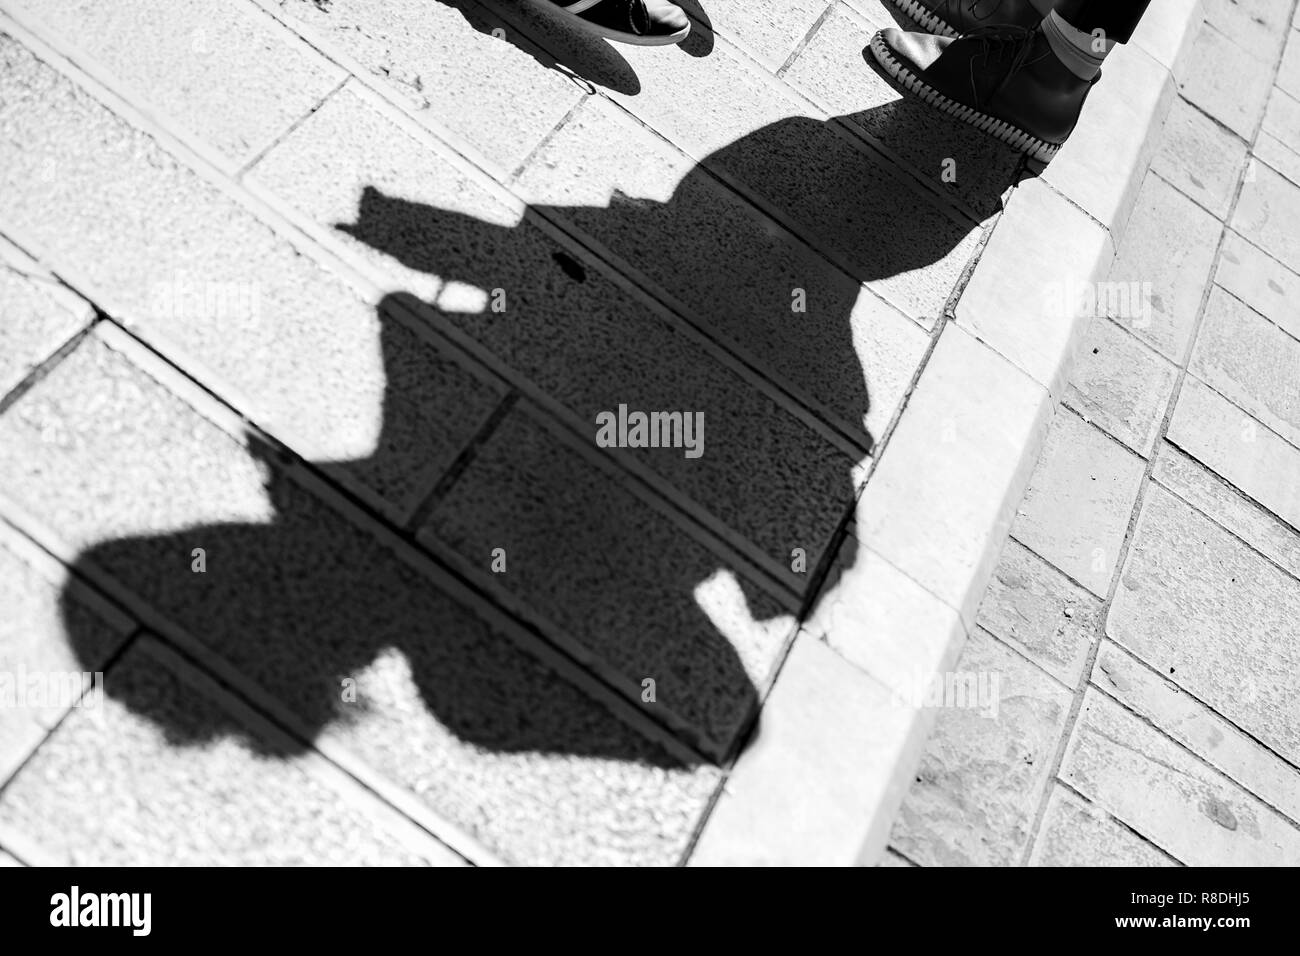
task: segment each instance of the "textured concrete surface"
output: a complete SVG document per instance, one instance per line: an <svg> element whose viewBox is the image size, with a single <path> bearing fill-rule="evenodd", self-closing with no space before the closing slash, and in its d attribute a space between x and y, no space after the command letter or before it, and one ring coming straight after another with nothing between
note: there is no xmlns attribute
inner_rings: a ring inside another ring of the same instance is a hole
<svg viewBox="0 0 1300 956"><path fill-rule="evenodd" d="M2 660L38 667L106 665L107 722L82 709L2 716L0 844L17 861L471 864L1038 861L1035 834L1079 832L1080 857L1180 854L1142 815L1058 767L1106 620L1105 592L1024 540L998 551L1086 323L1044 310L1045 282L1100 281L1132 218L1148 230L1129 259L1143 281L1174 283L1153 247L1172 234L1205 288L1225 217L1245 244L1223 289L1283 331L1293 243L1269 218L1290 209L1287 102L1250 85L1239 101L1188 66L1199 19L1183 0L1161 11L1173 24L1110 71L1141 90L1090 105L1138 126L1119 179L1100 178L1098 130L1081 130L1074 162L1020 186L1016 155L899 97L862 58L866 36L894 18L881 0L704 3L683 49L615 47L576 33L544 5L493 0L209 0L179 8L132 0L101 9L78 0L14 0L0 22L0 243L7 310L0 317L0 403L0 598L19 612L0 636ZM1295 518L1282 474L1293 408L1267 389L1283 372L1211 325L1194 371L1235 393L1174 381L1175 428L1156 432L1167 378L1128 382L1165 366L1117 324L1071 394L1094 399L1098 423L1161 466L1156 494L1207 517L1140 532L1159 549L1188 531L1246 538L1258 581L1274 579ZM1241 819L1257 798L1286 814L1274 752L1295 728L1222 703L1195 671L1133 698L1156 721L1194 715L1173 747L1245 792L1215 783ZM1265 127L1257 189L1234 210L1242 156L1195 122L1190 147L1163 152L1165 190L1140 178L1169 89L1167 69L1214 115ZM675 447L603 447L595 416L619 408L703 415L703 456ZM995 718L923 707L910 697L918 673L949 672L970 632L964 671L1003 678ZM1253 401L1260 443L1218 478L1203 467L1227 450L1224 413L1201 446L1186 426L1199 387L1220 403ZM884 848L936 716L942 769L911 803L906 852ZM1231 66L1254 27L1225 8L1205 49ZM1178 307L1166 360L1183 362L1198 328L1200 293ZM1056 790L1107 808L1066 819ZM1131 550L1123 566L1139 576L1165 559ZM1031 248L1047 276L1025 278Z"/></svg>
<svg viewBox="0 0 1300 956"><path fill-rule="evenodd" d="M996 673L996 709L976 706L946 706L941 710L918 772L891 833L891 844L922 865L1006 865L1014 863L1029 838L1039 795L1050 779L1052 755L1069 711L1070 692L985 633L974 632L953 671L976 681Z"/></svg>
<svg viewBox="0 0 1300 956"><path fill-rule="evenodd" d="M1088 657L1101 615L1102 602L1011 537L1007 542L980 608L977 623L985 630L1019 650L1048 673L1070 687L1077 684Z"/></svg>
<svg viewBox="0 0 1300 956"><path fill-rule="evenodd" d="M1011 531L1016 538L1099 596L1105 596L1107 585L1118 561L1132 508L1142 482L1143 461L1068 411L1057 415Z"/></svg>
<svg viewBox="0 0 1300 956"><path fill-rule="evenodd" d="M1137 290L1140 307L1133 310L1131 295L1128 313L1108 310L1116 321L1176 364L1182 362L1193 332L1204 291L1209 281L1223 224L1153 173L1148 175L1138 196L1135 210L1106 281Z"/></svg>
<svg viewBox="0 0 1300 956"><path fill-rule="evenodd" d="M306 456L317 459L360 459L382 439L390 452L353 478L401 510L423 495L491 408L494 391L394 324L384 324L374 308L336 276L276 234L218 186L204 181L148 137L81 91L11 39L0 37L2 103L0 117L15 134L0 144L5 179L0 219L72 281L183 367L188 365L243 412ZM55 178L40 175L47 158L60 163Z"/></svg>
<svg viewBox="0 0 1300 956"><path fill-rule="evenodd" d="M1042 827L1041 836L1035 845L1031 866L1098 866L1169 867L1177 865L1173 860L1108 814L1058 783L1052 790Z"/></svg>
<svg viewBox="0 0 1300 956"><path fill-rule="evenodd" d="M1108 318L1096 317L1081 345L1080 353L1063 397L1063 404L1079 413L1085 420L1095 424L1143 457L1149 457L1159 433L1166 408L1177 380L1177 368Z"/></svg>
<svg viewBox="0 0 1300 956"><path fill-rule="evenodd" d="M1300 650L1287 637L1294 634L1294 617L1300 604L1300 584L1221 528L1159 488L1149 488L1107 628L1109 635L1293 763L1300 754L1300 714L1287 703L1300 667Z"/></svg>
<svg viewBox="0 0 1300 956"><path fill-rule="evenodd" d="M407 267L482 289L503 289L505 311L497 315L482 301L460 308L441 293L424 317L478 342L494 365L525 381L530 391L563 407L591 441L597 414L625 405L632 410L674 410L704 415L705 454L692 460L666 448L641 457L644 467L662 477L680 497L687 496L762 547L771 565L788 567L790 549L803 546L815 566L852 491L849 481L852 460L666 320L666 316L600 266L564 268L582 254L531 223L485 222L467 212L485 204L493 214L501 208L449 168L447 158L410 138L354 97L322 109L277 148L253 173L324 227L339 230ZM825 292L840 308L827 308L837 353L845 350L854 294L838 276ZM779 323L817 322L818 317L792 313L789 285L770 286ZM856 388L844 387L860 416L867 400L860 366ZM331 187L317 191L301 181L301 169L312 168ZM659 225L648 223L656 244L683 250ZM401 282L405 271L393 271L383 281ZM811 301L817 303L820 285L811 285Z"/></svg>
<svg viewBox="0 0 1300 956"><path fill-rule="evenodd" d="M0 796L0 828L15 830L41 849L43 861L59 865L296 865L319 863L342 865L461 865L462 860L406 822L315 755L267 760L293 745L170 653L149 642L128 651L107 676L115 688L111 696L147 697L149 710L141 711L111 700L101 724L87 711L75 710ZM196 733L233 719L247 722L255 741L213 740L201 748L177 749L163 728Z"/></svg>
<svg viewBox="0 0 1300 956"><path fill-rule="evenodd" d="M1234 198L1240 175L1248 150L1247 144L1187 101L1180 98L1173 104L1163 132L1159 148L1151 163L1152 171L1219 218L1226 216Z"/></svg>
<svg viewBox="0 0 1300 956"><path fill-rule="evenodd" d="M210 0L178 5L159 0L141 0L127 4L99 4L82 0L17 0L17 9L30 13L118 79L202 137L235 163L247 161L317 105L345 76L344 72L306 51L293 36L253 6Z"/></svg>
<svg viewBox="0 0 1300 956"><path fill-rule="evenodd" d="M1216 284L1286 331L1294 338L1300 338L1300 311L1294 307L1300 292L1300 275L1281 266L1279 262L1234 232L1230 231L1225 234L1222 253L1216 274Z"/></svg>
<svg viewBox="0 0 1300 956"><path fill-rule="evenodd" d="M249 679L257 694L288 707L300 726L318 733L328 728L351 751L508 858L524 862L674 862L713 783L710 770L682 765L520 650L403 563L380 538L346 520L290 477L281 476L114 351L91 339L20 400L0 422L5 444L21 451L0 476L0 483L26 512L40 514L62 540L83 550L77 564L116 593L147 606ZM172 743L194 745L236 731L227 721L208 717L170 729ZM64 443L45 442L25 412L44 405L57 410L70 422ZM107 686L109 696L136 711L150 700L148 683ZM661 822L635 839L613 837L643 812ZM204 548L207 570L193 573L192 550ZM340 692L344 680L356 682L355 707Z"/></svg>
<svg viewBox="0 0 1300 956"><path fill-rule="evenodd" d="M0 623L0 672L6 676L5 698L0 708L0 778L8 778L72 707L82 704L81 694L91 694L84 702L94 707L95 672L102 668L134 628L134 622L84 588L78 588L64 606L59 597L69 585L67 569L7 525L0 525L0 593L6 612ZM65 614L70 629L86 637L85 650L70 648L64 628ZM27 692L30 677L43 681L40 697Z"/></svg>
<svg viewBox="0 0 1300 956"><path fill-rule="evenodd" d="M51 357L54 352L89 322L92 314L88 304L66 294L57 281L22 251L0 238L0 298L5 303L6 319L0 326L0 395L19 384L36 367Z"/></svg>
<svg viewBox="0 0 1300 956"><path fill-rule="evenodd" d="M1002 679L1032 673L1062 717L1020 726L1012 735L944 702L914 784L895 823L891 844L905 861L1061 866L1300 865L1300 780L1294 695L1300 591L1300 448L1294 397L1300 374L1300 250L1294 240L1299 169L1286 158L1300 133L1279 62L1287 20L1281 6L1256 0L1208 0L1210 24L1197 31L1179 77L1182 94L1169 114L1110 273L1112 283L1137 283L1150 309L1094 319L1081 347L1045 448L979 610L979 641L999 650L983 663ZM1025 766L1025 754L1045 763L1041 775Z"/></svg>
<svg viewBox="0 0 1300 956"><path fill-rule="evenodd" d="M1300 856L1300 832L1293 823L1224 776L1213 771L1130 712L1094 690L1088 690L1061 768L1062 780L1182 862L1191 865L1293 865Z"/></svg>
<svg viewBox="0 0 1300 956"><path fill-rule="evenodd" d="M1021 168L1019 157L963 130L958 183L940 179L946 126L906 105L829 29L795 77L784 78L826 23L831 3L715 3L684 50L639 50L591 41L539 4L249 1L171 8L143 0L97 9L75 1L30 0L0 13L0 239L5 261L0 410L0 513L17 528L4 548L6 594L21 613L4 636L5 662L90 666L111 654L139 620L151 635L114 660L106 689L119 736L61 712L5 714L3 845L22 861L165 862L168 839L185 862L336 861L681 864L748 730L767 726L759 707L829 566L854 567L843 529L874 459L886 448L981 236ZM825 852L840 862L875 862L900 794L895 768L915 760L925 728L865 672L901 672L918 622L941 662L965 636L957 610L879 561L841 599L857 629L833 627L814 672L847 688L838 713L810 711L799 732L851 768ZM596 415L621 408L702 416L702 456L677 447L608 448L596 440ZM38 809L72 802L86 752L127 767L165 751L145 796L117 775L64 831ZM216 679L268 715L252 723L224 690L187 709L177 687ZM329 809L362 793L397 841ZM857 101L814 94L834 73L862 73ZM780 701L823 702L816 681L794 680ZM290 804L295 787L314 794L293 820L258 804ZM875 2L855 5L856 27L887 15ZM264 829L229 833L242 815L265 817ZM228 771L249 778L243 791L216 782Z"/></svg>
<svg viewBox="0 0 1300 956"><path fill-rule="evenodd" d="M454 551L468 574L526 606L526 613L548 622L576 642L582 654L602 663L632 699L640 698L643 679L654 679L658 696L652 709L666 709L700 734L712 752L726 753L757 706L757 690L768 684L777 658L792 635L796 617L753 584L718 566L717 557L628 491L528 415L513 410L433 510L419 537L430 545ZM498 548L505 550L505 571L494 574L492 554Z"/></svg>
<svg viewBox="0 0 1300 956"><path fill-rule="evenodd" d="M1180 86L1180 91L1185 98L1243 139L1252 140L1272 85L1273 62L1259 57L1255 51L1235 43L1211 24L1207 24L1197 38L1191 57L1201 65Z"/></svg>

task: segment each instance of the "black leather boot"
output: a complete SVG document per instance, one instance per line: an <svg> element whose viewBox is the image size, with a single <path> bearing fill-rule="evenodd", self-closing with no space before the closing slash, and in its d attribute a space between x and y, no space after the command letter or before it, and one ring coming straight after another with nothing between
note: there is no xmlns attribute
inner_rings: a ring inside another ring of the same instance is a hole
<svg viewBox="0 0 1300 956"><path fill-rule="evenodd" d="M878 64L906 91L1043 162L1051 161L1074 127L1093 81L1081 79L1058 59L1040 27L1002 26L982 28L957 39L891 29L881 30L873 38L869 47Z"/></svg>

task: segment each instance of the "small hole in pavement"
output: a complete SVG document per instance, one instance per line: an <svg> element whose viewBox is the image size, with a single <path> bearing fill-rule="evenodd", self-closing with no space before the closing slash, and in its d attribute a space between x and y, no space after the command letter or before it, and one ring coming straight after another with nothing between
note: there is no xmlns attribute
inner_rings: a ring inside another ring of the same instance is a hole
<svg viewBox="0 0 1300 956"><path fill-rule="evenodd" d="M585 270L582 265L566 253L557 251L552 254L553 259L570 278L578 282L585 282Z"/></svg>

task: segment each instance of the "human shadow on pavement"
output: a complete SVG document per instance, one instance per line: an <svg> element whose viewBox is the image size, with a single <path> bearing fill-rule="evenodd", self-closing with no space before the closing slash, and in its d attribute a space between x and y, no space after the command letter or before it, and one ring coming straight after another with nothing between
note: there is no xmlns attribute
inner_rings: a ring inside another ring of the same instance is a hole
<svg viewBox="0 0 1300 956"><path fill-rule="evenodd" d="M668 296L717 342L734 347L808 395L809 409L861 424L871 404L860 351L875 346L856 324L863 282L884 281L938 261L975 225L958 226L821 121L797 116L754 131L687 171L664 202L615 194L606 205L538 205L520 223L505 225L365 188L353 221L338 230L410 268L481 294L473 307L395 290L380 306L382 356L389 375L381 429L373 454L351 462L306 462L312 471L353 476L362 484L416 456L429 436L397 413L419 399L395 390L407 380L413 320L478 345L513 376L589 421L616 408L702 411L708 424L704 454L695 460L670 447L598 451L628 457L789 567L792 545L807 550L807 573L787 576L797 591L824 570L855 495L847 454L830 451L668 323L662 314L533 221L558 222ZM509 641L499 637L378 542L322 505L269 450L261 453L273 515L268 522L217 524L102 542L79 556L78 567L93 580L109 576L290 709L309 736L353 715L339 688L391 650L405 657L422 706L461 739L493 752L537 751L677 765L685 758L647 747L611 714L601 718ZM540 632L566 635L565 653L661 720L656 704L717 748L710 761L734 752L756 724L758 694L794 622L777 600L668 521L555 439L522 399L451 468L413 530L476 589L508 598ZM714 175L745 181L782 217L834 243L854 273L843 272L760 218ZM242 731L235 725L169 723L145 683L110 678L105 692L164 724L174 743L187 744ZM98 646L65 596L65 623L82 661L95 661ZM498 546L508 557L507 573L494 577L488 567ZM657 702L642 704L638 696L646 677L657 682ZM189 573L194 547L207 551L206 572ZM854 542L844 537L838 561L852 566ZM805 311L792 310L792 289L804 289ZM486 304L499 289L507 306L500 314Z"/></svg>

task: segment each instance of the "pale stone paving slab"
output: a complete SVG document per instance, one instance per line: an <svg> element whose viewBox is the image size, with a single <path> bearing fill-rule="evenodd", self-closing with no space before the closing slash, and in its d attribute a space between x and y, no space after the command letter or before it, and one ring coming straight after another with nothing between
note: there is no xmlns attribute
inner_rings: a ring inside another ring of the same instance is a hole
<svg viewBox="0 0 1300 956"><path fill-rule="evenodd" d="M1286 17L1287 3L1274 0L1206 0L1206 19L1233 41L1269 63L1276 60L1285 40L1289 25Z"/></svg>
<svg viewBox="0 0 1300 956"><path fill-rule="evenodd" d="M1300 270L1300 231L1294 227L1300 220L1300 186L1289 181L1269 167L1256 162L1254 178L1247 177L1230 224L1233 229L1293 270Z"/></svg>
<svg viewBox="0 0 1300 956"><path fill-rule="evenodd" d="M52 33L93 57L132 90L132 100L140 105L147 102L211 144L233 163L245 162L315 106L346 74L249 4L206 0L176 4L161 0L123 0L107 4L84 0L16 0L17 7L33 12Z"/></svg>
<svg viewBox="0 0 1300 956"><path fill-rule="evenodd" d="M14 135L0 142L0 164L6 185L0 193L0 230L10 229L64 277L114 317L132 324L158 349L301 454L318 461L364 459L381 439L390 453L368 465L335 466L341 478L392 513L404 514L432 485L490 412L500 391L452 363L428 341L383 317L335 274L310 260L218 187L206 181L8 37L0 36L0 119ZM46 181L37 175L48 157L60 158L62 175Z"/></svg>
<svg viewBox="0 0 1300 956"><path fill-rule="evenodd" d="M1229 722L1211 711L1167 680L1155 674L1109 641L1104 641L1094 664L1091 681L1210 764L1295 821L1300 821L1300 792L1296 787L1297 769L1249 738Z"/></svg>
<svg viewBox="0 0 1300 956"><path fill-rule="evenodd" d="M1293 183L1300 183L1300 154L1285 146L1275 136L1261 130L1255 146L1254 155L1257 160L1270 166Z"/></svg>
<svg viewBox="0 0 1300 956"><path fill-rule="evenodd" d="M1300 339L1300 276L1231 230L1226 234L1215 277L1217 284L1286 331L1295 339Z"/></svg>
<svg viewBox="0 0 1300 956"><path fill-rule="evenodd" d="M1213 519L1294 576L1300 579L1300 534L1260 506L1246 499L1223 480L1171 446L1159 449L1151 475L1167 488Z"/></svg>
<svg viewBox="0 0 1300 956"><path fill-rule="evenodd" d="M1083 341L1062 402L1145 458L1150 457L1177 379L1177 368L1108 318L1094 318Z"/></svg>
<svg viewBox="0 0 1300 956"><path fill-rule="evenodd" d="M1166 851L1189 865L1296 865L1300 860L1300 829L1234 783L1209 768L1147 724L1095 690L1088 689L1061 768L1062 780Z"/></svg>
<svg viewBox="0 0 1300 956"><path fill-rule="evenodd" d="M1167 432L1168 439L1294 528L1300 528L1300 484L1293 479L1300 470L1300 451L1195 378L1188 377L1184 383Z"/></svg>
<svg viewBox="0 0 1300 956"><path fill-rule="evenodd" d="M74 710L0 796L0 819L41 847L50 862L65 866L180 865L464 865L464 861L383 806L370 794L315 754L295 755L298 745L155 643L133 646L105 677L112 689L101 721L90 711ZM200 736L213 724L234 720L246 726L248 739L211 741L201 748L177 749L173 737L188 732ZM134 712L113 698L121 695L149 700L148 713Z"/></svg>
<svg viewBox="0 0 1300 956"><path fill-rule="evenodd" d="M1018 649L1037 665L1070 688L1080 683L1089 652L1100 631L1103 614L1102 602L1014 539L1009 537L980 608L976 623L990 633Z"/></svg>
<svg viewBox="0 0 1300 956"><path fill-rule="evenodd" d="M354 514L344 516L263 452L255 455L93 336L0 418L0 443L19 452L0 467L0 486L24 513L38 514L84 573L138 603L239 676L246 694L288 712L298 734L344 750L510 862L673 863L680 857L717 781L717 772L670 753L469 611ZM240 727L214 718L182 726L163 713L180 766L203 741L241 735ZM60 445L43 442L23 412L43 402L56 410L71 439ZM118 700L146 718L152 713L147 683L124 688ZM194 548L204 548L205 573L193 573ZM341 695L344 678L355 682L355 705Z"/></svg>
<svg viewBox="0 0 1300 956"><path fill-rule="evenodd" d="M1178 865L1176 861L1117 822L1109 815L1061 785L1055 784L1050 794L1044 819L1029 861L1030 866L1096 867L1100 866L1169 867Z"/></svg>
<svg viewBox="0 0 1300 956"><path fill-rule="evenodd" d="M422 121L448 131L475 148L506 173L514 169L583 95L581 89L558 71L548 68L548 57L510 29L502 40L491 33L502 24L474 4L456 5L408 0L359 0L345 4L320 5L308 0L290 0L278 5L268 1L265 5L310 39L319 38L330 52L340 51L359 67L361 74L390 91Z"/></svg>
<svg viewBox="0 0 1300 956"><path fill-rule="evenodd" d="M1281 145L1292 153L1300 153L1300 99L1276 87L1269 101L1261 127L1261 139L1264 134L1269 134ZM1293 182L1296 178L1289 175Z"/></svg>
<svg viewBox="0 0 1300 956"><path fill-rule="evenodd" d="M1228 215L1247 156L1247 144L1181 97L1174 101L1161 136L1161 141L1151 164L1151 170L1221 219Z"/></svg>
<svg viewBox="0 0 1300 956"><path fill-rule="evenodd" d="M1247 141L1252 141L1272 85L1272 62L1261 58L1254 52L1236 44L1208 22L1202 29L1193 47L1192 58L1199 66L1179 86L1180 93L1193 103Z"/></svg>
<svg viewBox="0 0 1300 956"><path fill-rule="evenodd" d="M1160 486L1150 483L1106 627L1108 636L1292 763L1300 763L1300 714L1292 704L1295 685L1300 678L1300 650L1292 639L1300 612L1300 583Z"/></svg>
<svg viewBox="0 0 1300 956"><path fill-rule="evenodd" d="M1287 36L1287 44L1278 71L1276 82L1277 86L1293 96L1300 98L1300 29L1294 29Z"/></svg>
<svg viewBox="0 0 1300 956"><path fill-rule="evenodd" d="M1062 411L1055 418L1011 531L1017 539L1097 595L1106 596L1145 469L1142 460L1070 412Z"/></svg>
<svg viewBox="0 0 1300 956"><path fill-rule="evenodd" d="M770 70L774 71L782 65L829 5L830 0L707 0L695 6L703 9L713 31L738 42ZM692 13L695 8L688 3L685 8Z"/></svg>
<svg viewBox="0 0 1300 956"><path fill-rule="evenodd" d="M978 630L969 639L951 675L958 687L964 689L965 701L944 699L916 776L892 830L890 844L922 865L1014 865L1027 843L1040 797L1049 780L1053 755L1069 712L1070 692L1004 646Z"/></svg>
<svg viewBox="0 0 1300 956"><path fill-rule="evenodd" d="M1300 183L1300 100L1275 87L1266 110L1262 125L1254 147L1254 155L1261 161L1271 166L1293 183Z"/></svg>
<svg viewBox="0 0 1300 956"><path fill-rule="evenodd" d="M0 236L0 299L4 304L0 314L0 398L14 387L35 367L48 358L79 329L86 325L93 314L88 304L67 293L57 280L28 256Z"/></svg>
<svg viewBox="0 0 1300 956"><path fill-rule="evenodd" d="M1300 444L1300 342L1232 296L1217 287L1211 291L1188 368L1190 372L1293 444Z"/></svg>
<svg viewBox="0 0 1300 956"><path fill-rule="evenodd" d="M69 683L91 692L90 703L94 703L93 678L75 679L70 675L86 675L99 670L134 629L134 622L84 588L69 584L65 568L7 525L0 523L0 604L6 611L0 618L0 756L0 786L77 701L59 696L70 691ZM78 634L84 643L70 648L64 631ZM29 678L39 679L40 691L30 691Z"/></svg>
<svg viewBox="0 0 1300 956"><path fill-rule="evenodd" d="M1222 230L1221 223L1155 174L1147 174L1128 227L1119 244L1107 282L1122 285L1129 294L1127 312L1117 311L1107 297L1107 311L1118 323L1175 363L1181 366L1190 342L1205 289L1209 283Z"/></svg>

